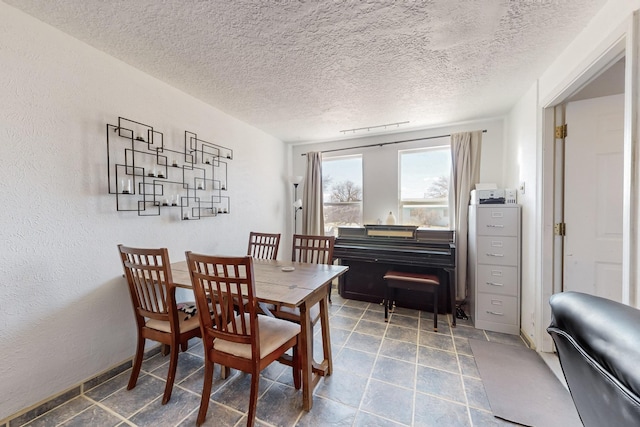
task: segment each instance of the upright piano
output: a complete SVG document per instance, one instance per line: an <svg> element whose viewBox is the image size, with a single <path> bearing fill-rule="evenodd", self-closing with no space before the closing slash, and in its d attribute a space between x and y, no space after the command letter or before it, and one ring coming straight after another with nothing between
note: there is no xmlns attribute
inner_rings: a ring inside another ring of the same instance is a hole
<svg viewBox="0 0 640 427"><path fill-rule="evenodd" d="M453 324L455 326L455 273L456 259L455 232L448 230L419 229L415 226L395 225L366 225L362 227L340 227L334 248L334 256L343 265L349 265L349 271L339 278L338 292L344 298L381 303L384 298L385 285L383 275L390 270L436 274L446 291L439 292L439 312L452 312ZM422 293L408 290L399 290L396 296L396 306L432 311L433 307L431 300Z"/></svg>

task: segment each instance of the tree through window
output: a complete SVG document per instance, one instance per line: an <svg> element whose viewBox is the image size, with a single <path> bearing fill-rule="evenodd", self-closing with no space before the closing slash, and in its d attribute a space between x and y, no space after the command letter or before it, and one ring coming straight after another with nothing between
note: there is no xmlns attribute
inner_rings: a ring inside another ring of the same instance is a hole
<svg viewBox="0 0 640 427"><path fill-rule="evenodd" d="M323 159L322 163L323 183L323 202L325 229L325 234L337 236L338 226L358 226L362 224L362 159L361 155Z"/></svg>
<svg viewBox="0 0 640 427"><path fill-rule="evenodd" d="M400 151L400 207L402 223L416 225L427 228L449 228L449 183L451 172L451 154L449 146L440 146L420 149Z"/></svg>

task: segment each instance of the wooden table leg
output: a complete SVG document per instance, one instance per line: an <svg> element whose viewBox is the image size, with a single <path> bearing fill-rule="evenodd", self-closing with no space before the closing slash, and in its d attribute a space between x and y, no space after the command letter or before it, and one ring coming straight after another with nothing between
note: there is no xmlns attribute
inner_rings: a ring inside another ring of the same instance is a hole
<svg viewBox="0 0 640 427"><path fill-rule="evenodd" d="M323 356L324 358L322 365L324 367L326 363L326 374L327 376L332 374L332 356L330 335L329 316L329 311L328 307L327 298L323 298L320 302L320 317L322 333Z"/></svg>
<svg viewBox="0 0 640 427"><path fill-rule="evenodd" d="M312 376L312 362L313 358L312 349L312 344L313 336L310 315L306 302L300 306L301 330L299 348L301 359L303 402L303 409L309 411L312 407L313 402L312 401L313 385Z"/></svg>

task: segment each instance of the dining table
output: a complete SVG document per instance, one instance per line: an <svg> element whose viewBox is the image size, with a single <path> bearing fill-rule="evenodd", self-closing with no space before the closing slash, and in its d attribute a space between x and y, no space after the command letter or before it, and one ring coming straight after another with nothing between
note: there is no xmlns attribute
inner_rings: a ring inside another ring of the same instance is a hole
<svg viewBox="0 0 640 427"><path fill-rule="evenodd" d="M301 326L299 350L302 364L301 368L303 399L303 409L309 411L313 405L313 391L321 377L331 375L333 368L329 321L329 304L328 300L329 290L333 280L345 273L349 267L340 265L318 264L273 260L253 259L255 294L262 307L271 304L300 309ZM323 361L315 362L313 354L313 327L310 310L315 304L319 304L323 349ZM174 285L185 288L191 288L191 281L186 261L171 263L171 272Z"/></svg>

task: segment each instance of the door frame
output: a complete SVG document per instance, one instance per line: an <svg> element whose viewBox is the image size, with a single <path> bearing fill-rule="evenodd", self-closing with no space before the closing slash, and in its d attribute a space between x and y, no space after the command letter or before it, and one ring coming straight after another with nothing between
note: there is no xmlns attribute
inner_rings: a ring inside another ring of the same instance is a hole
<svg viewBox="0 0 640 427"><path fill-rule="evenodd" d="M548 100L540 102L540 139L538 155L538 214L537 235L540 261L538 297L536 303L536 347L541 352L554 352L552 338L545 332L551 318L551 310L548 302L551 295L562 290L562 238L554 236L554 225L563 210L558 204L562 199L563 176L557 176L560 169L556 156L555 129L557 116L555 107L562 105L573 95L619 59L625 58L624 124L623 231L623 297L623 303L640 308L638 285L639 240L638 205L640 183L638 161L638 133L640 118L638 113L639 75L639 15L637 10L608 39L595 49L588 62L572 73L575 77L553 93Z"/></svg>

